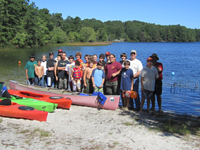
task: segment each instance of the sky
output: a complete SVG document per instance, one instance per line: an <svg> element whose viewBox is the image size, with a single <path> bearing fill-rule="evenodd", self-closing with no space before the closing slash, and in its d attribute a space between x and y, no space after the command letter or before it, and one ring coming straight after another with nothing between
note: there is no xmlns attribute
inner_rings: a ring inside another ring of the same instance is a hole
<svg viewBox="0 0 200 150"><path fill-rule="evenodd" d="M95 18L96 20L100 20L103 22L110 20L120 20L123 22L131 20L135 20L144 22L157 24L164 25L175 25L180 24L181 26L185 26L188 28L196 29L194 28L200 29L200 0L97 0L40 0L30 0L30 2L34 2L39 9L46 8L52 13L62 13L63 20L70 16L74 18L77 16L81 18L82 20Z"/></svg>

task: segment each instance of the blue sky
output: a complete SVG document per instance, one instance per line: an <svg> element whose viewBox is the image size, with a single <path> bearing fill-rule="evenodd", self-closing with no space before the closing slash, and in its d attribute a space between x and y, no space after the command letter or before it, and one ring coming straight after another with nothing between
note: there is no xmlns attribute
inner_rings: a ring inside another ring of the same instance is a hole
<svg viewBox="0 0 200 150"><path fill-rule="evenodd" d="M39 0L30 0L30 2L35 2L35 4L39 9L46 8L52 13L62 13L62 17L65 19L69 16L74 17L79 16L82 20L87 18L89 19L94 18L100 20L104 22L109 20L113 21L114 20L120 20L124 22L130 20L135 20L163 25L175 25L179 24L193 29L196 28L200 29L200 0L97 0Z"/></svg>

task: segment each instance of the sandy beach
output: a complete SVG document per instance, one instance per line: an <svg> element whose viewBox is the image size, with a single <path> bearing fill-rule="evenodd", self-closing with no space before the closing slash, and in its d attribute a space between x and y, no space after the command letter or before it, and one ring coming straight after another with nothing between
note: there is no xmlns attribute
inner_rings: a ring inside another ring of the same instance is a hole
<svg viewBox="0 0 200 150"><path fill-rule="evenodd" d="M108 110L102 110L98 111L97 109L88 107L76 106L72 105L70 110L56 109L54 113L49 113L48 116L47 122L43 122L20 119L8 118L0 117L0 150L19 149L35 150L38 149L57 150L68 149L75 150L84 149L82 150L91 149L132 149L141 150L145 149L152 150L174 150L178 149L183 150L200 149L200 137L194 136L195 135L182 136L149 129L146 124L155 126L156 122L149 117L146 112L139 114L133 111L123 111L119 109L114 111Z"/></svg>

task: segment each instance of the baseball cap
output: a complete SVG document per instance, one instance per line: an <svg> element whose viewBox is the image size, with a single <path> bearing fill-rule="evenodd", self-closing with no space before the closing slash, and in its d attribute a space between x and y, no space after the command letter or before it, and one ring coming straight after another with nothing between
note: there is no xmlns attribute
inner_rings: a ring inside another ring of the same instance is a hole
<svg viewBox="0 0 200 150"><path fill-rule="evenodd" d="M108 56L112 53L109 52L106 52L105 55Z"/></svg>
<svg viewBox="0 0 200 150"><path fill-rule="evenodd" d="M153 61L153 59L154 58L151 57L147 58L147 61Z"/></svg>
<svg viewBox="0 0 200 150"><path fill-rule="evenodd" d="M131 50L131 53L133 53L137 54L136 50Z"/></svg>
<svg viewBox="0 0 200 150"><path fill-rule="evenodd" d="M60 49L59 48L58 53L63 53L63 51L64 50Z"/></svg>
<svg viewBox="0 0 200 150"><path fill-rule="evenodd" d="M30 58L35 58L35 56L36 55L32 54L31 53Z"/></svg>

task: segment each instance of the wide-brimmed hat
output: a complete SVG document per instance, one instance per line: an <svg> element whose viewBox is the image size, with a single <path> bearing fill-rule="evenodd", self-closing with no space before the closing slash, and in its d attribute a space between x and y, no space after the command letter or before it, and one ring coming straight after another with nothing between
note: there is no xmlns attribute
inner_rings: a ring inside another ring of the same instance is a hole
<svg viewBox="0 0 200 150"><path fill-rule="evenodd" d="M157 54L155 53L154 53L149 57L155 57L158 61L159 59L159 58Z"/></svg>

